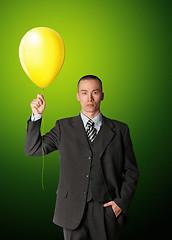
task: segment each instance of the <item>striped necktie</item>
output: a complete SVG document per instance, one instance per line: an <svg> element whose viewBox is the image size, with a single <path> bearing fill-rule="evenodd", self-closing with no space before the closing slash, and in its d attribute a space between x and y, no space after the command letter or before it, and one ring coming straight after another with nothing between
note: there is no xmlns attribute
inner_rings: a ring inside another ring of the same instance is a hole
<svg viewBox="0 0 172 240"><path fill-rule="evenodd" d="M86 133L90 141L93 142L96 136L96 129L94 127L94 122L92 120L88 120L87 125L88 128L87 129Z"/></svg>

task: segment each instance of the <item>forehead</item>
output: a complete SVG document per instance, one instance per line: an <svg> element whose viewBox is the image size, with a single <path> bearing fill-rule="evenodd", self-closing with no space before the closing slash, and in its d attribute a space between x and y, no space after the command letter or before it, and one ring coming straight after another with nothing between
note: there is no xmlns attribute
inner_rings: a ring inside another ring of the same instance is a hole
<svg viewBox="0 0 172 240"><path fill-rule="evenodd" d="M99 81L95 79L91 79L87 80L81 80L79 84L79 90L89 90L100 89L101 91L101 85Z"/></svg>

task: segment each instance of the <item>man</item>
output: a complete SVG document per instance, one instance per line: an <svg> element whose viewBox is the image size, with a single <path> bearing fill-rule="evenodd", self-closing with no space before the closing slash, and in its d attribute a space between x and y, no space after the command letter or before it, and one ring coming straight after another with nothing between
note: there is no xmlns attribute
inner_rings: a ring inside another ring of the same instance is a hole
<svg viewBox="0 0 172 240"><path fill-rule="evenodd" d="M100 104L104 97L102 90L102 82L98 77L91 75L87 75L80 79L78 86L77 100L80 101L81 109L79 116L58 120L56 122L56 126L43 136L43 142L44 154L47 154L55 150L59 150L60 164L60 175L57 193L56 205L53 222L63 228L65 240L74 240L89 239L90 235L92 240L113 240L117 239L118 231L118 223L123 224L127 224L127 212L137 185L139 175L127 124L121 122L116 120L112 120L103 116L100 110ZM31 107L33 112L31 117L28 121L25 144L25 151L27 156L42 156L42 140L40 131L41 121L41 114L43 113L45 106L43 95L38 94L36 99L32 100Z"/></svg>

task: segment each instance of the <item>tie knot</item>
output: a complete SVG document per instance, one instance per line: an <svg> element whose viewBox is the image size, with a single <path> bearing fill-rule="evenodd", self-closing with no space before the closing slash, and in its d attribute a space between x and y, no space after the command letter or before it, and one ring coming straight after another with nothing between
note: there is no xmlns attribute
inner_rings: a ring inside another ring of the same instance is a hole
<svg viewBox="0 0 172 240"><path fill-rule="evenodd" d="M94 125L94 121L90 120L88 120L87 125L89 127L93 127Z"/></svg>

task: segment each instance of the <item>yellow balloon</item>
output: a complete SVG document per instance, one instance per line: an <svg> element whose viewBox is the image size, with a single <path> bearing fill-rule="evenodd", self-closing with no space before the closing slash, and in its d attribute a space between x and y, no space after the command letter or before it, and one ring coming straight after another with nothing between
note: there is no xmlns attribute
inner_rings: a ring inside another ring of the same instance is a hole
<svg viewBox="0 0 172 240"><path fill-rule="evenodd" d="M61 69L64 61L65 55L65 47L62 39L58 33L52 29L45 27L38 27L33 29L32 29L25 34L20 43L19 50L19 56L21 64L25 72L32 81L39 87L44 88L48 86L56 77Z"/></svg>

